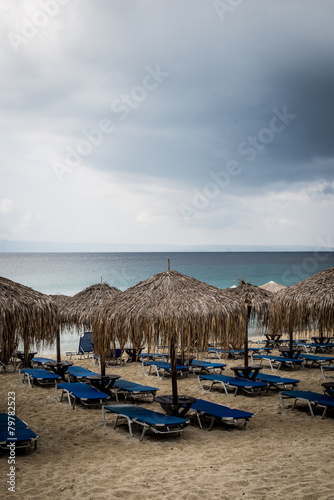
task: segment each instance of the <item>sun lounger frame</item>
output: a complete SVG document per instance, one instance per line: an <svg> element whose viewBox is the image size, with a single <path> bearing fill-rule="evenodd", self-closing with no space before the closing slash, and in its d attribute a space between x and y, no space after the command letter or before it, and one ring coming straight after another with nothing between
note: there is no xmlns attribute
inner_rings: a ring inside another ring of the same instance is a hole
<svg viewBox="0 0 334 500"><path fill-rule="evenodd" d="M321 365L321 370L323 378L326 379L327 377L325 376L325 372L327 371L332 372L330 371L334 372L334 365Z"/></svg>
<svg viewBox="0 0 334 500"><path fill-rule="evenodd" d="M160 373L159 373L162 369L163 373L162 379L163 377L164 379L165 373L167 373L171 374L171 363L166 362L162 361L144 361L143 360L142 365L143 372L145 376L149 376L151 374L151 370L155 368L156 374L159 378L160 377ZM180 365L176 365L176 370L181 376L186 375L189 373L189 367L187 366ZM148 373L145 372L145 366L149 366L149 368Z"/></svg>
<svg viewBox="0 0 334 500"><path fill-rule="evenodd" d="M207 361L193 360L190 366L190 370L196 375L203 374L208 374L213 372L216 373L222 373L226 366L226 364L222 363L214 363ZM200 370L196 372L195 370Z"/></svg>
<svg viewBox="0 0 334 500"><path fill-rule="evenodd" d="M69 405L71 409L74 409L78 399L84 406L92 406L101 405L105 404L106 399L111 397L99 390L85 384L79 382L77 383L66 383L56 384L56 397L57 401L62 402L64 394L66 393ZM85 389L90 391L93 395L95 393L97 397L95 398L80 397L77 390L80 386L86 386ZM59 396L59 388L62 392ZM70 384L73 387L69 387Z"/></svg>
<svg viewBox="0 0 334 500"><path fill-rule="evenodd" d="M302 366L302 358L288 358L283 356L265 355L260 355L252 354L251 357L253 366L256 366L254 360L260 360L260 367L264 361L268 361L271 369L273 370L275 366L278 370L285 366L287 366L290 368L298 367Z"/></svg>
<svg viewBox="0 0 334 500"><path fill-rule="evenodd" d="M220 374L215 375L211 374L209 375L199 375L198 378L199 384L202 390L205 390L202 383L202 379L205 380L211 381L211 385L209 389L210 392L215 384L222 384L224 391L227 396L229 395L228 389L234 389L234 396L236 396L239 390L242 390L248 394L255 395L259 394L263 390L265 390L267 386L265 383L253 381L237 377L233 377L227 376ZM254 389L259 389L255 392Z"/></svg>
<svg viewBox="0 0 334 500"><path fill-rule="evenodd" d="M179 421L180 422L171 424L161 423L155 423L154 425L146 422L144 418L137 417L127 414L126 410L130 410L134 408L140 408L135 405L127 404L121 405L107 405L102 407L102 412L104 425L106 426L106 413L113 413L117 415L114 424L114 429L116 429L118 422L123 418L127 421L129 433L131 437L134 437L132 425L135 424L142 426L142 432L138 441L141 442L146 434L147 430L149 430L155 433L164 435L169 434L177 434L179 437L189 422L189 420L177 417L173 417L149 410L141 408L147 414L156 414L165 417L166 422L170 421L175 422Z"/></svg>
<svg viewBox="0 0 334 500"><path fill-rule="evenodd" d="M53 373L49 371L42 369L29 369L24 368L19 370L19 379L23 385L26 379L29 387L33 387L35 382L39 383L41 386L48 385L55 385L60 379L61 381L61 376ZM46 376L40 376L36 373L32 373L33 370L39 371L40 375L41 375L41 372L45 372L44 375Z"/></svg>
<svg viewBox="0 0 334 500"><path fill-rule="evenodd" d="M192 406L190 410L195 412L199 426L202 430L203 427L201 417L208 418L210 419L210 424L207 430L211 431L213 427L216 422L220 421L228 425L238 425L242 424L245 428L251 417L255 416L255 414L248 412L244 412L240 410L232 409L230 407L206 401L201 399L197 399L197 401ZM204 409L197 409L195 404L197 403L201 404L205 402ZM225 416L220 415L221 410L226 410L227 415ZM205 409L206 404L209 407Z"/></svg>
<svg viewBox="0 0 334 500"><path fill-rule="evenodd" d="M0 448L4 450L8 450L8 443L15 443L15 449L22 448L33 448L35 451L37 447L37 441L39 436L31 430L26 422L20 419L15 415L8 417L7 413L0 414ZM8 436L8 424L9 420L13 421L14 418L15 424L12 429L15 429L15 436ZM2 431L4 436L1 436ZM2 438L6 435L5 439Z"/></svg>
<svg viewBox="0 0 334 500"><path fill-rule="evenodd" d="M286 408L284 401L286 399L295 399L292 408L293 412L298 402L302 402L308 406L312 417L315 417L313 410L313 407L323 408L322 419L324 418L329 408L334 408L334 397L328 396L321 394L316 393L309 391L289 391L285 392L281 392L280 396L283 408Z"/></svg>
<svg viewBox="0 0 334 500"><path fill-rule="evenodd" d="M119 401L118 395L123 393L124 397L124 404L127 400L129 396L135 399L144 397L145 400L148 400L148 396L151 396L153 401L159 388L147 386L140 384L131 382L121 379L117 379L114 384L113 388L115 395L117 401ZM120 384L124 386L117 386Z"/></svg>

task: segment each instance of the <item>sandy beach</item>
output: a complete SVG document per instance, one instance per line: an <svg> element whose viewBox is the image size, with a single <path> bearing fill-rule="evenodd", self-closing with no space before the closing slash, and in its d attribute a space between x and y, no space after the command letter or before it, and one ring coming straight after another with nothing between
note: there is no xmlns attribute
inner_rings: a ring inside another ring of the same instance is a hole
<svg viewBox="0 0 334 500"><path fill-rule="evenodd" d="M8 470L7 455L1 455L1 498L40 499L50 496L59 499L124 499L137 500L163 498L171 500L178 499L237 500L241 499L258 500L284 499L325 500L334 499L334 482L332 468L334 454L333 421L332 415L322 420L319 411L314 419L307 410L283 409L278 392L272 391L257 396L233 395L226 396L219 387L211 392L201 390L197 377L191 374L178 380L179 394L189 395L255 413L246 427L227 427L217 424L212 431L200 430L194 418L181 437L147 435L141 443L130 437L126 427L120 426L114 430L109 417L107 427L103 425L101 409L84 408L78 405L73 411L65 400L61 403L56 400L54 387L33 387L20 383L18 372L1 374L1 412L6 412L8 391L15 391L17 416L26 422L39 436L37 450L32 452L16 452L16 493L8 492L6 483ZM123 378L159 388L159 395L171 393L170 377L144 376L140 363L125 363L125 365L107 368L107 373L117 373ZM273 372L267 367L261 371L300 379L299 389L321 392L323 379L320 368L302 368L298 370ZM74 360L74 364L98 371L91 359ZM240 361L227 359L225 373L231 375L230 366L236 366ZM162 411L158 403L139 403L148 408Z"/></svg>

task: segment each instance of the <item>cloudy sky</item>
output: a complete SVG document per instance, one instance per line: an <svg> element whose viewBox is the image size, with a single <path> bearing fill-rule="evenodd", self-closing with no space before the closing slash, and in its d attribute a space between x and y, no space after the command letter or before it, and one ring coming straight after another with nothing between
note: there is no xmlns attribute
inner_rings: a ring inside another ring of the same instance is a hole
<svg viewBox="0 0 334 500"><path fill-rule="evenodd" d="M207 245L279 245L334 246L333 224L334 198L334 29L334 1L328 0L135 0L0 0L0 90L0 161L1 177L0 200L0 240L116 244Z"/></svg>

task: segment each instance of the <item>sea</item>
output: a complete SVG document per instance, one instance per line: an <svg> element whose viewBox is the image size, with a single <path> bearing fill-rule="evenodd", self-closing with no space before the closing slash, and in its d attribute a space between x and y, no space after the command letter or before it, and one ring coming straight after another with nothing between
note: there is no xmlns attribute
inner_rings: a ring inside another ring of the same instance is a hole
<svg viewBox="0 0 334 500"><path fill-rule="evenodd" d="M0 276L13 280L46 294L57 294L72 295L96 283L105 282L123 291L139 282L168 269L168 260L172 269L222 289L236 286L240 280L260 286L270 281L290 286L334 265L334 251L296 252L281 252L175 252L83 253L0 253ZM61 337L62 351L78 349L78 331L65 330ZM55 346L44 348L43 353L54 353ZM256 325L251 326L250 335L258 334Z"/></svg>

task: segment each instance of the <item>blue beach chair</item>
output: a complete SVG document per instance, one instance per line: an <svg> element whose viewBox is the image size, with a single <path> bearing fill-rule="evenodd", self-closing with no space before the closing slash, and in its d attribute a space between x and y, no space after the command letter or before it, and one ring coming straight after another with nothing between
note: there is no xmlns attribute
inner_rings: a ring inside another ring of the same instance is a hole
<svg viewBox="0 0 334 500"><path fill-rule="evenodd" d="M286 386L291 386L291 390L292 389L297 386L300 381L296 379L289 378L277 376L268 374L258 373L257 377L256 375L256 380L267 383L267 390L272 389L283 390L289 388Z"/></svg>
<svg viewBox="0 0 334 500"><path fill-rule="evenodd" d="M44 369L32 369L26 368L28 369L19 369L19 378L21 383L23 383L27 380L29 386L32 387L36 381L38 383L42 386L45 385L55 385L56 382L61 379L61 376Z"/></svg>
<svg viewBox="0 0 334 500"><path fill-rule="evenodd" d="M122 379L117 379L114 384L113 388L115 392L116 400L119 401L118 394L123 394L125 398L124 403L130 395L133 398L143 397L147 400L147 396L152 396L153 400L156 394L159 389L154 387L144 385L132 382Z"/></svg>
<svg viewBox="0 0 334 500"><path fill-rule="evenodd" d="M144 375L150 375L152 367L153 368L154 368L158 377L160 376L160 371L163 371L163 378L166 372L167 373L171 374L171 363L163 361L154 360L152 361L143 361L142 364ZM187 374L189 371L189 366L180 365L176 365L176 370L180 375ZM147 374L145 371L145 366L149 366L149 370Z"/></svg>
<svg viewBox="0 0 334 500"><path fill-rule="evenodd" d="M65 354L66 358L72 359L72 355L76 357L76 359L83 358L89 358L91 354L92 356L94 351L93 338L93 333L91 332L86 332L80 337L78 351L70 352L72 351L67 351Z"/></svg>
<svg viewBox="0 0 334 500"><path fill-rule="evenodd" d="M197 370L197 374L208 373L212 372L212 371L216 373L221 373L227 365L223 363L213 363L208 361L194 360L193 360L190 366L190 368L195 375L195 369Z"/></svg>
<svg viewBox="0 0 334 500"><path fill-rule="evenodd" d="M313 366L320 366L333 363L334 359L334 356L330 357L331 356L324 356L313 354L301 354L300 353L299 358L303 360L303 365L306 366L312 367Z"/></svg>
<svg viewBox="0 0 334 500"><path fill-rule="evenodd" d="M286 367L290 368L299 367L302 365L303 361L301 357L297 358L289 358L284 356L266 355L260 355L252 354L252 360L254 367L255 365L254 360L260 360L260 367L264 361L268 361L272 370L275 366L278 369Z"/></svg>
<svg viewBox="0 0 334 500"><path fill-rule="evenodd" d="M325 374L326 372L330 372L330 373L332 372L334 376L334 365L321 365L321 370L323 378L326 379L326 375Z"/></svg>
<svg viewBox="0 0 334 500"><path fill-rule="evenodd" d="M87 377L90 376L94 375L98 375L97 373L79 366L72 366L68 367L67 372L66 371L68 382L74 381L83 382L84 382Z"/></svg>
<svg viewBox="0 0 334 500"><path fill-rule="evenodd" d="M295 409L297 402L300 402L308 405L312 417L314 417L313 407L318 407L323 409L322 418L324 418L326 414L328 409L334 409L334 397L330 396L309 391L287 391L285 392L281 392L280 395L282 403L283 408L286 408L284 402L285 399L294 399L294 403L292 408L292 412Z"/></svg>
<svg viewBox="0 0 334 500"><path fill-rule="evenodd" d="M225 424L232 425L243 424L245 427L249 419L255 415L252 413L236 409L232 409L227 406L210 402L202 399L197 399L195 403L192 404L190 411L194 411L196 415L200 428L203 428L201 418L209 418L211 421L209 426L208 431L212 430L213 426L215 422L220 421Z"/></svg>
<svg viewBox="0 0 334 500"><path fill-rule="evenodd" d="M36 449L37 443L38 435L31 430L25 422L21 420L15 415L11 416L6 413L0 413L0 448L5 450L9 450L11 443L14 443L15 449L20 448L30 448Z"/></svg>
<svg viewBox="0 0 334 500"><path fill-rule="evenodd" d="M129 433L133 438L133 425L137 424L142 427L142 432L139 441L143 441L142 440L148 430L153 431L151 432L165 435L168 434L175 434L179 435L184 431L185 427L189 424L189 420L164 414L134 405L124 404L119 405L109 405L103 406L103 421L106 426L106 413L113 413L117 415L114 426L114 430L122 417L127 421Z"/></svg>
<svg viewBox="0 0 334 500"><path fill-rule="evenodd" d="M57 400L61 402L65 393L67 394L69 405L73 410L77 401L81 402L84 406L92 406L105 404L106 400L110 398L110 396L86 384L77 382L75 383L61 383L56 385L56 396ZM60 397L58 390L62 391Z"/></svg>
<svg viewBox="0 0 334 500"><path fill-rule="evenodd" d="M202 382L204 380L211 381L210 392L216 383L222 384L224 390L226 395L229 395L228 389L234 389L234 397L238 393L239 389L249 394L255 395L266 389L267 385L266 383L258 381L250 380L243 378L236 377L232 377L221 374L210 374L208 375L199 375L198 378L200 386L204 391L204 388Z"/></svg>
<svg viewBox="0 0 334 500"><path fill-rule="evenodd" d="M31 364L33 368L44 367L45 363L49 362L50 361L54 361L53 359L44 357L33 357L31 361Z"/></svg>

